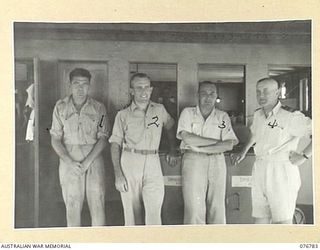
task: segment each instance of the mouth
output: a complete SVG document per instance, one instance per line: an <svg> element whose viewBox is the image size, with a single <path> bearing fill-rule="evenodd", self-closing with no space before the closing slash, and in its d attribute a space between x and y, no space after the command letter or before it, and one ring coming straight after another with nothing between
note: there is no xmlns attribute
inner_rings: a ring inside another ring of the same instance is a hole
<svg viewBox="0 0 320 250"><path fill-rule="evenodd" d="M258 98L258 102L260 103L264 103L268 101L266 99Z"/></svg>
<svg viewBox="0 0 320 250"><path fill-rule="evenodd" d="M77 93L77 96L80 97L84 97L86 95L83 93Z"/></svg>

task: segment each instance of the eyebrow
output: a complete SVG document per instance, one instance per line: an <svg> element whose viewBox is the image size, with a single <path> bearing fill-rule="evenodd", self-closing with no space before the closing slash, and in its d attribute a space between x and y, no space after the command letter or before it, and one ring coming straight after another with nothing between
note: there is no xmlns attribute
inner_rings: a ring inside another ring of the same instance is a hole
<svg viewBox="0 0 320 250"><path fill-rule="evenodd" d="M210 92L205 91L201 90L200 89L199 93L216 93L218 91L214 90Z"/></svg>
<svg viewBox="0 0 320 250"><path fill-rule="evenodd" d="M73 82L90 82L87 80L72 80L74 81L70 81Z"/></svg>

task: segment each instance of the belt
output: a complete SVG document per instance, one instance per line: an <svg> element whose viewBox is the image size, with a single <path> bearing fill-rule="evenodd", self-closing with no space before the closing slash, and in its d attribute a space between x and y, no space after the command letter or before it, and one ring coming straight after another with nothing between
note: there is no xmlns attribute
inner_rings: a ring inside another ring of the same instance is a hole
<svg viewBox="0 0 320 250"><path fill-rule="evenodd" d="M158 154L158 150L144 150L129 148L123 148L123 151L134 153L145 155L154 154Z"/></svg>
<svg viewBox="0 0 320 250"><path fill-rule="evenodd" d="M181 152L184 153L190 153L202 155L207 155L208 156L216 154L217 153L212 153L198 152L188 149L182 149Z"/></svg>

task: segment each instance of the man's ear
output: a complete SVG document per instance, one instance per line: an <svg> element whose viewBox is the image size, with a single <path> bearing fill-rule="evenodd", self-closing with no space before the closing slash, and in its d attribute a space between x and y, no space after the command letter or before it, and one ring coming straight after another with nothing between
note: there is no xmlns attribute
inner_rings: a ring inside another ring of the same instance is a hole
<svg viewBox="0 0 320 250"><path fill-rule="evenodd" d="M195 97L196 102L199 103L200 97L199 96L199 92L196 92Z"/></svg>
<svg viewBox="0 0 320 250"><path fill-rule="evenodd" d="M129 90L130 95L134 96L133 95L133 88L130 87Z"/></svg>

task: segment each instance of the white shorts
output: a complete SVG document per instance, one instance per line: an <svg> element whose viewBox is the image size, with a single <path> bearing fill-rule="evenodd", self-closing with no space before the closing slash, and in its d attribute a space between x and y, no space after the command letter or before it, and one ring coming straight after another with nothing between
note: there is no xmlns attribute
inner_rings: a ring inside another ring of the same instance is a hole
<svg viewBox="0 0 320 250"><path fill-rule="evenodd" d="M284 160L262 159L257 158L257 159L253 167L252 178L252 216L256 218L271 218L273 222L279 222L292 219L294 214L298 192L301 184L299 169L288 160Z"/></svg>

